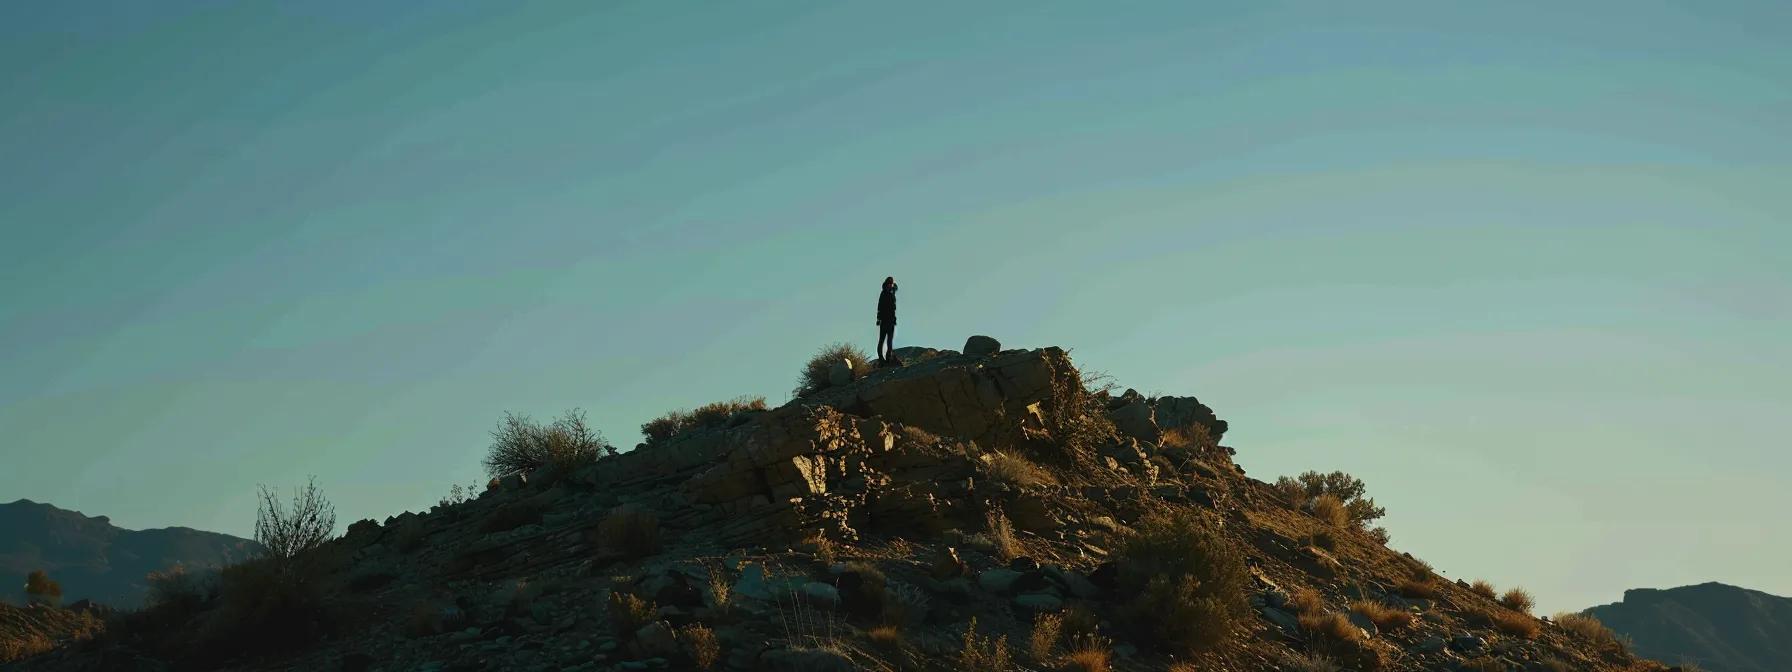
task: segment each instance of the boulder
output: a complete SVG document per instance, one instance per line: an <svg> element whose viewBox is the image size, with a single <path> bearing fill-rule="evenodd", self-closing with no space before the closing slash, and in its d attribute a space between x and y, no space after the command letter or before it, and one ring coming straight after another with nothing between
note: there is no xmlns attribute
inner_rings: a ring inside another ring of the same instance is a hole
<svg viewBox="0 0 1792 672"><path fill-rule="evenodd" d="M653 655L669 655L676 654L679 649L674 632L669 624L662 620L647 624L635 632L635 640L642 650Z"/></svg>
<svg viewBox="0 0 1792 672"><path fill-rule="evenodd" d="M1161 397L1152 402L1155 419L1159 427L1165 430L1196 424L1202 425L1206 429L1209 436L1217 443L1223 436L1228 428L1228 423L1217 418L1213 410L1194 397Z"/></svg>
<svg viewBox="0 0 1792 672"><path fill-rule="evenodd" d="M1001 351L1001 344L997 339L983 335L974 335L968 338L963 349L964 354L974 356L984 356L996 354Z"/></svg>
<svg viewBox="0 0 1792 672"><path fill-rule="evenodd" d="M1298 620L1294 615L1280 609L1266 606L1259 610L1264 619L1269 621L1279 627L1287 634L1294 636L1298 636L1300 629Z"/></svg>
<svg viewBox="0 0 1792 672"><path fill-rule="evenodd" d="M853 381L854 375L853 369L854 363L848 359L843 359L832 364L828 372L830 386L839 387L847 385Z"/></svg>
<svg viewBox="0 0 1792 672"><path fill-rule="evenodd" d="M1054 612L1063 608L1063 601L1061 597L1047 592L1029 593L1016 596L1013 600L1014 605L1023 609L1036 612Z"/></svg>
<svg viewBox="0 0 1792 672"><path fill-rule="evenodd" d="M960 557L954 547L944 547L935 557L929 566L929 574L933 579L941 581L966 575L969 571L967 565Z"/></svg>
<svg viewBox="0 0 1792 672"><path fill-rule="evenodd" d="M856 669L852 660L842 653L829 648L802 648L800 649L778 649L765 651L761 657L762 668L778 672L852 672Z"/></svg>
<svg viewBox="0 0 1792 672"><path fill-rule="evenodd" d="M1152 407L1141 398L1125 404L1109 412L1108 417L1120 432L1135 439L1155 443L1161 441L1161 432L1155 421Z"/></svg>
<svg viewBox="0 0 1792 672"><path fill-rule="evenodd" d="M982 572L978 577L978 584L985 590L998 593L1006 592L1022 577L1023 573L1003 568L995 568Z"/></svg>

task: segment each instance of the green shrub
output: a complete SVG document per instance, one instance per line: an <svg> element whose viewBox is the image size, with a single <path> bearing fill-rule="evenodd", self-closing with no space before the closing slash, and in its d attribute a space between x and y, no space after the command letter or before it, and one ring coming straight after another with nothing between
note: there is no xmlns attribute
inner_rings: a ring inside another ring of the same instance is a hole
<svg viewBox="0 0 1792 672"><path fill-rule="evenodd" d="M489 475L495 478L517 472L529 472L544 465L553 464L568 469L591 463L604 456L615 454L615 449L606 442L601 435L587 425L582 411L574 409L548 425L539 424L527 416L507 413L499 428L492 432L493 442L483 463Z"/></svg>
<svg viewBox="0 0 1792 672"><path fill-rule="evenodd" d="M843 360L850 361L856 376L863 375L870 372L870 358L861 348L844 342L838 342L823 347L806 362L799 375L798 382L792 392L792 397L803 397L829 387L829 373L834 364Z"/></svg>
<svg viewBox="0 0 1792 672"><path fill-rule="evenodd" d="M1122 591L1131 598L1127 608L1135 624L1155 641L1179 654L1190 655L1215 648L1226 640L1249 610L1244 598L1249 580L1240 554L1195 512L1186 512L1152 513L1142 520L1135 533L1125 539L1116 552Z"/></svg>
<svg viewBox="0 0 1792 672"><path fill-rule="evenodd" d="M1370 522L1380 518L1385 514L1385 509L1375 505L1373 499L1365 498L1366 486L1362 480L1340 471L1323 474L1315 471L1308 471L1294 478L1280 476L1274 486L1279 494L1296 506L1304 505L1308 501L1326 495L1331 495L1344 505L1348 520L1366 528Z"/></svg>

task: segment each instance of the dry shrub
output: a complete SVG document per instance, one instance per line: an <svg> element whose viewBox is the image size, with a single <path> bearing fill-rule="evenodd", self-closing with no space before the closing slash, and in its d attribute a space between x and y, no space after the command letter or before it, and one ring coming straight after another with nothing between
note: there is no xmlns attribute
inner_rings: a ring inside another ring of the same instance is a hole
<svg viewBox="0 0 1792 672"><path fill-rule="evenodd" d="M1062 617L1056 614L1042 613L1036 615L1028 642L1028 653L1033 661L1042 662L1049 660L1057 644L1060 635L1063 622Z"/></svg>
<svg viewBox="0 0 1792 672"><path fill-rule="evenodd" d="M215 581L192 574L180 563L165 570L148 573L145 578L148 588L145 600L145 608L157 610L168 616L179 614L183 618L199 612L211 601L216 598L217 586Z"/></svg>
<svg viewBox="0 0 1792 672"><path fill-rule="evenodd" d="M1056 440L1054 446L1059 452L1054 458L1062 466L1092 465L1097 449L1111 440L1118 432L1107 415L1104 398L1090 391L1085 385L1085 376L1070 361L1067 355L1059 353L1048 360L1055 369L1045 416L1047 432ZM1089 376L1088 380L1097 380L1103 376L1097 374Z"/></svg>
<svg viewBox="0 0 1792 672"><path fill-rule="evenodd" d="M606 442L601 435L587 425L582 411L574 408L548 425L543 425L526 416L508 413L497 429L492 432L493 442L483 463L489 475L495 478L517 472L530 472L542 466L552 464L564 470L569 470L591 463L604 456L614 454L616 450Z"/></svg>
<svg viewBox="0 0 1792 672"><path fill-rule="evenodd" d="M1064 637L1070 640L1076 640L1098 636L1100 617L1086 605L1081 603L1074 603L1061 612L1061 631Z"/></svg>
<svg viewBox="0 0 1792 672"><path fill-rule="evenodd" d="M1350 515L1342 501L1335 496L1328 493L1320 495L1312 500L1309 505L1312 514L1322 522L1334 528L1341 528L1350 523Z"/></svg>
<svg viewBox="0 0 1792 672"><path fill-rule="evenodd" d="M631 639L638 630L655 619L658 607L652 602L626 592L612 591L608 597L609 617L618 637L626 640Z"/></svg>
<svg viewBox="0 0 1792 672"><path fill-rule="evenodd" d="M1441 592L1435 580L1427 577L1412 577L1401 581L1396 586L1397 593L1409 598L1434 600L1438 598Z"/></svg>
<svg viewBox="0 0 1792 672"><path fill-rule="evenodd" d="M886 585L884 593L883 619L886 624L899 625L923 620L928 612L930 597L925 591L910 584L892 583Z"/></svg>
<svg viewBox="0 0 1792 672"><path fill-rule="evenodd" d="M716 633L710 628L700 623L693 623L681 629L678 638L682 641L685 651L698 670L712 670L720 658L720 644Z"/></svg>
<svg viewBox="0 0 1792 672"><path fill-rule="evenodd" d="M799 375L798 382L792 392L792 397L803 397L827 388L830 384L829 373L834 364L843 360L850 362L855 378L865 375L871 371L870 358L861 348L844 342L838 342L823 347L806 362Z"/></svg>
<svg viewBox="0 0 1792 672"><path fill-rule="evenodd" d="M1496 659L1488 657L1482 657L1462 663L1458 669L1464 672L1507 672L1507 666L1503 663Z"/></svg>
<svg viewBox="0 0 1792 672"><path fill-rule="evenodd" d="M313 477L306 485L295 492L290 507L282 504L273 489L262 486L259 491L257 517L254 528L254 539L264 547L268 557L281 564L320 546L332 536L336 521L333 505L325 498Z"/></svg>
<svg viewBox="0 0 1792 672"><path fill-rule="evenodd" d="M1525 589L1515 587L1505 592L1499 599L1501 605L1518 612L1528 614L1534 605L1534 599Z"/></svg>
<svg viewBox="0 0 1792 672"><path fill-rule="evenodd" d="M1489 581L1477 579L1469 585L1469 590L1490 600L1495 600L1499 597L1496 589Z"/></svg>
<svg viewBox="0 0 1792 672"><path fill-rule="evenodd" d="M1555 623L1572 634L1603 649L1614 649L1621 650L1625 648L1624 640L1595 617L1585 613L1562 613L1552 617Z"/></svg>
<svg viewBox="0 0 1792 672"><path fill-rule="evenodd" d="M1392 607L1383 603L1365 600L1358 600L1351 603L1351 610L1362 615L1375 624L1379 630L1391 630L1402 629L1410 626L1414 620L1413 614L1409 611Z"/></svg>
<svg viewBox="0 0 1792 672"><path fill-rule="evenodd" d="M1390 541L1390 536L1386 528L1377 526L1368 529L1366 533L1372 540L1381 545L1386 546Z"/></svg>
<svg viewBox="0 0 1792 672"><path fill-rule="evenodd" d="M1071 652L1064 658L1063 669L1067 672L1107 672L1110 668L1111 650L1107 642L1098 638L1087 638L1076 642L1071 648Z"/></svg>
<svg viewBox="0 0 1792 672"><path fill-rule="evenodd" d="M1535 638L1542 628L1538 620L1526 614L1507 610L1490 610L1476 613L1472 615L1473 620L1490 623L1501 632L1510 635L1522 637L1528 639Z"/></svg>
<svg viewBox="0 0 1792 672"><path fill-rule="evenodd" d="M1201 670L1192 664L1185 662L1174 662L1167 667L1165 672L1201 672Z"/></svg>
<svg viewBox="0 0 1792 672"><path fill-rule="evenodd" d="M268 557L224 568L220 571L217 607L205 618L191 654L213 660L224 660L244 655L263 655L298 650L335 633L343 627L345 613L325 600L330 591L324 577L329 571L315 562L291 563Z"/></svg>
<svg viewBox="0 0 1792 672"><path fill-rule="evenodd" d="M1309 499L1305 488L1300 482L1288 477L1280 477L1271 487L1276 495L1291 507L1303 507Z"/></svg>
<svg viewBox="0 0 1792 672"><path fill-rule="evenodd" d="M691 430L731 426L736 418L748 413L765 411L768 407L763 396L742 396L731 399L709 403L689 411L674 410L644 424L641 429L649 443L662 441Z"/></svg>
<svg viewBox="0 0 1792 672"><path fill-rule="evenodd" d="M656 553L660 547L660 523L656 512L634 505L622 505L613 509L598 526L598 534L606 550L628 557L640 557Z"/></svg>
<svg viewBox="0 0 1792 672"><path fill-rule="evenodd" d="M732 594L732 584L724 568L719 565L708 565L707 570L707 583L709 590L711 607L719 611L726 612L730 606Z"/></svg>
<svg viewBox="0 0 1792 672"><path fill-rule="evenodd" d="M1135 625L1157 642L1179 654L1193 654L1213 649L1228 639L1249 608L1243 597L1249 580L1240 554L1195 511L1149 513L1140 523L1134 533L1123 540L1115 554L1122 591L1131 597L1126 609Z"/></svg>
<svg viewBox="0 0 1792 672"><path fill-rule="evenodd" d="M1049 472L1019 454L998 451L991 454L986 461L987 477L993 481L1019 487L1043 485L1056 483L1055 477Z"/></svg>
<svg viewBox="0 0 1792 672"><path fill-rule="evenodd" d="M1296 591L1290 596L1289 604L1297 614L1318 613L1323 612L1324 608L1322 597L1314 588L1303 588Z"/></svg>
<svg viewBox="0 0 1792 672"><path fill-rule="evenodd" d="M959 670L966 672L1008 672L1013 666L1005 635L992 639L979 635L976 630L976 618L971 618L963 639Z"/></svg>
<svg viewBox="0 0 1792 672"><path fill-rule="evenodd" d="M1299 626L1302 631L1316 637L1339 642L1360 640L1364 638L1363 631L1343 614L1335 612L1303 612L1298 615Z"/></svg>
<svg viewBox="0 0 1792 672"><path fill-rule="evenodd" d="M1190 451L1198 453L1212 450L1217 444L1212 438L1206 426L1198 423L1169 428L1163 431L1160 438L1160 446L1170 449Z"/></svg>

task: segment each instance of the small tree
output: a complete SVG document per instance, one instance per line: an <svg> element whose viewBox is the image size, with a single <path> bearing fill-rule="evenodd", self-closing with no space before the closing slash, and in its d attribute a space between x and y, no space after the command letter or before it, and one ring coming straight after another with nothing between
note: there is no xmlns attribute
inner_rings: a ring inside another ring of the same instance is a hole
<svg viewBox="0 0 1792 672"><path fill-rule="evenodd" d="M519 471L526 472L550 463L569 468L593 462L603 456L615 454L615 449L597 432L588 426L582 411L573 409L545 426L524 415L507 413L499 428L492 432L493 443L483 463L489 475L495 478Z"/></svg>
<svg viewBox="0 0 1792 672"><path fill-rule="evenodd" d="M1364 497L1366 486L1362 480L1341 471L1322 474L1315 471L1307 471L1296 478L1280 477L1275 484L1277 490L1284 493L1303 497L1304 501L1293 502L1298 506L1324 495L1331 495L1343 502L1350 521L1367 528L1369 523L1385 515L1385 509L1376 505L1373 499Z"/></svg>
<svg viewBox="0 0 1792 672"><path fill-rule="evenodd" d="M50 578L44 570L39 569L28 574L25 590L28 603L35 604L56 604L62 596L62 590L58 582Z"/></svg>
<svg viewBox="0 0 1792 672"><path fill-rule="evenodd" d="M305 552L319 547L332 536L336 523L334 507L324 496L312 477L306 485L295 492L289 507L280 502L274 489L261 485L254 535L255 540L265 547L268 556L278 564L283 564Z"/></svg>

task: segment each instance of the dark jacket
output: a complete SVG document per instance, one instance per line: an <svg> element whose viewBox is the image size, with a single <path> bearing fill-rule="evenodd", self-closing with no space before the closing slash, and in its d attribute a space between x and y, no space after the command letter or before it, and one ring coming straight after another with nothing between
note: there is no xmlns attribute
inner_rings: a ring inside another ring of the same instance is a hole
<svg viewBox="0 0 1792 672"><path fill-rule="evenodd" d="M893 284L881 291L878 303L877 314L877 324L882 325L896 325L896 296L897 286Z"/></svg>

